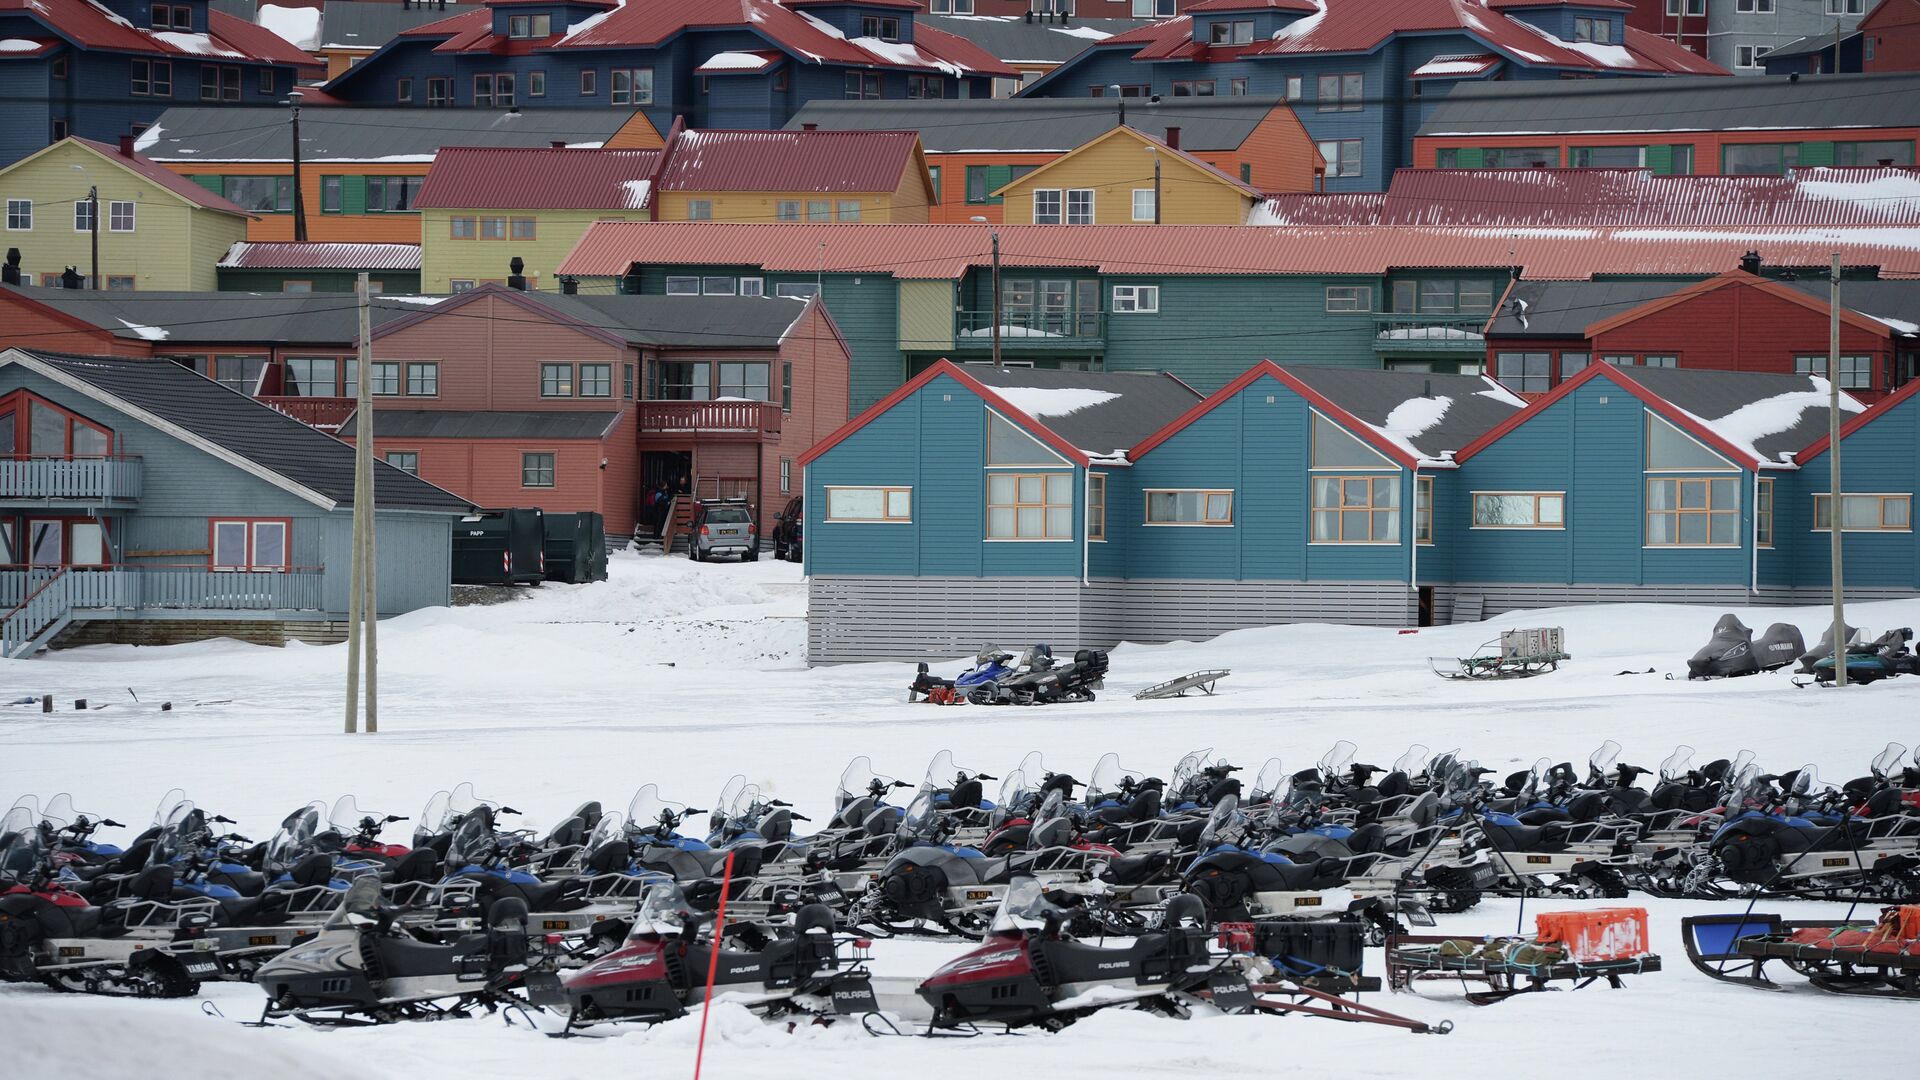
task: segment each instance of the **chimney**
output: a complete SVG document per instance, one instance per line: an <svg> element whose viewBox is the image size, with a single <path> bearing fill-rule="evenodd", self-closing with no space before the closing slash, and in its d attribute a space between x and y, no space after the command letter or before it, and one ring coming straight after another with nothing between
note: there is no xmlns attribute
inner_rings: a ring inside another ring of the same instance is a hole
<svg viewBox="0 0 1920 1080"><path fill-rule="evenodd" d="M130 158L135 156L134 146L135 142L135 136L128 134L119 135L118 143L120 155Z"/></svg>
<svg viewBox="0 0 1920 1080"><path fill-rule="evenodd" d="M1030 25L1034 22L1034 12L1029 8L1025 14L1025 21Z"/></svg>
<svg viewBox="0 0 1920 1080"><path fill-rule="evenodd" d="M815 131L819 129L817 123L809 122L805 122L803 125L803 131Z"/></svg>
<svg viewBox="0 0 1920 1080"><path fill-rule="evenodd" d="M1178 126L1168 126L1165 130L1165 142L1168 147L1175 150L1180 150L1180 138L1181 128Z"/></svg>
<svg viewBox="0 0 1920 1080"><path fill-rule="evenodd" d="M1429 399L1433 398L1432 391L1431 380L1428 379L1423 381L1423 387L1422 398Z"/></svg>
<svg viewBox="0 0 1920 1080"><path fill-rule="evenodd" d="M561 292L565 295L578 295L578 279L573 276L562 276L560 279Z"/></svg>
<svg viewBox="0 0 1920 1080"><path fill-rule="evenodd" d="M1762 264L1762 258L1756 250L1750 250L1740 258L1739 263L1740 269L1748 274L1759 275Z"/></svg>
<svg viewBox="0 0 1920 1080"><path fill-rule="evenodd" d="M509 261L510 274L507 280L508 288L519 291L527 291L527 281L523 274L524 268L524 260L519 256L515 256Z"/></svg>
<svg viewBox="0 0 1920 1080"><path fill-rule="evenodd" d="M19 248L15 247L8 249L4 266L0 266L0 283L10 285L19 286L23 284L22 272L20 266L22 256Z"/></svg>
<svg viewBox="0 0 1920 1080"><path fill-rule="evenodd" d="M550 140L550 149L563 149L567 148L566 142L562 140Z"/></svg>

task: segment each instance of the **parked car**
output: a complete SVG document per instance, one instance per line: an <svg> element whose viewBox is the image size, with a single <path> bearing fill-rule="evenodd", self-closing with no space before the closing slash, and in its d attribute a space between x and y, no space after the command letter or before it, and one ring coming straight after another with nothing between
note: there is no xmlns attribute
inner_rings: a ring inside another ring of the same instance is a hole
<svg viewBox="0 0 1920 1080"><path fill-rule="evenodd" d="M751 511L743 500L703 500L695 504L690 527L689 557L695 561L705 561L717 555L738 555L744 561L756 561L758 557L758 532Z"/></svg>
<svg viewBox="0 0 1920 1080"><path fill-rule="evenodd" d="M801 561L803 548L803 499L795 495L777 517L772 533L773 555L778 560Z"/></svg>

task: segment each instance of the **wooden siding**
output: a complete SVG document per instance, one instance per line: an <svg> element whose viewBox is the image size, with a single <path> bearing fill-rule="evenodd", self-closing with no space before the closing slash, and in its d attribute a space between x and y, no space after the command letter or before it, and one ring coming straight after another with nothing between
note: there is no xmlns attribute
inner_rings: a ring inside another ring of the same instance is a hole
<svg viewBox="0 0 1920 1080"><path fill-rule="evenodd" d="M6 344L26 349L95 355L130 356L144 357L153 355L151 342L121 338L109 332L65 317L35 303L31 299L8 290L0 290L0 312L4 312Z"/></svg>
<svg viewBox="0 0 1920 1080"><path fill-rule="evenodd" d="M646 220L649 216L645 210L563 210L530 208L521 210L428 209L421 213L422 287L427 294L450 293L452 280L505 282L512 257L522 257L531 288L556 292L555 270L592 222L603 219ZM452 216L475 217L536 218L536 235L534 240L490 239L451 239L449 220Z"/></svg>
<svg viewBox="0 0 1920 1080"><path fill-rule="evenodd" d="M638 364L638 352L564 323L549 320L506 298L489 294L375 338L374 355L377 361L438 361L440 390L436 397L395 396L377 398L377 407L412 410L613 411L627 407L622 399L621 364ZM601 362L614 364L612 397L541 397L541 363L560 362Z"/></svg>
<svg viewBox="0 0 1920 1080"><path fill-rule="evenodd" d="M309 242L399 243L420 244L423 218L419 212L365 212L365 180L369 176L425 177L431 163L422 162L376 163L307 162L302 169L301 185ZM292 177L292 162L248 162L214 163L170 161L160 163L217 193L223 189L225 176L263 176ZM292 212L262 213L248 225L245 240L260 242L293 241L295 220ZM323 178L330 176L353 178L357 186L358 199L343 198L343 212L323 213Z"/></svg>
<svg viewBox="0 0 1920 1080"><path fill-rule="evenodd" d="M1133 224L1132 199L1134 190L1151 190L1154 185L1154 154L1145 138L1123 134L1096 140L1061 158L1047 170L1021 178L1003 190L1005 221L1010 224L1033 224L1033 191L1040 189L1092 189L1094 193L1094 224ZM1161 218L1162 224L1243 224L1254 201L1253 197L1175 155L1161 152Z"/></svg>
<svg viewBox="0 0 1920 1080"><path fill-rule="evenodd" d="M1691 145L1694 149L1693 175L1721 175L1724 146L1735 144L1802 144L1801 165L1830 164L1834 142L1920 140L1920 127L1890 127L1880 128L1820 129L1704 132L1583 133L1566 135L1463 135L1433 136L1414 139L1413 167L1435 168L1437 151L1444 148L1558 147L1562 166L1568 165L1573 147L1649 146L1649 160L1653 158L1652 146Z"/></svg>
<svg viewBox="0 0 1920 1080"><path fill-rule="evenodd" d="M1110 307L1113 284L1150 284L1160 286L1160 312L1109 315L1103 368L1110 371L1171 371L1204 393L1217 390L1264 358L1283 364L1320 364L1374 369L1380 366L1373 349L1376 329L1369 313L1326 313L1324 288L1330 284L1353 284L1373 287L1375 307L1381 306L1379 278L1140 275L1103 278L1103 305Z"/></svg>
<svg viewBox="0 0 1920 1080"><path fill-rule="evenodd" d="M1020 152L982 151L947 153L929 153L927 159L930 167L939 169L936 203L928 209L931 223L956 224L970 223L977 216L995 224L1005 223L1004 205L1001 199L990 197L985 202L971 203L967 201L967 171L969 166L998 169L995 175L1009 174L1013 167L1037 168L1058 158L1070 148L1055 150ZM989 190L1000 185L990 183Z"/></svg>
<svg viewBox="0 0 1920 1080"><path fill-rule="evenodd" d="M1321 163L1314 140L1288 106L1278 107L1259 123L1245 141L1236 149L1223 151L1187 151L1229 175L1244 180L1260 190L1271 193L1312 191L1317 189Z"/></svg>
<svg viewBox="0 0 1920 1080"><path fill-rule="evenodd" d="M1913 493L1916 489L1914 462L1920 454L1920 401L1910 395L1895 403L1887 412L1844 439L1841 449L1842 493ZM1776 545L1788 545L1792 585L1803 588L1828 588L1831 582L1830 533L1813 531L1813 495L1830 493L1831 460L1825 451L1806 459L1788 482L1776 484ZM1920 545L1914 532L1843 532L1843 566L1846 588L1875 587L1913 590L1920 587Z"/></svg>
<svg viewBox="0 0 1920 1080"><path fill-rule="evenodd" d="M955 287L953 282L940 280L926 281L900 280L899 285L899 347L904 351L949 350L954 344Z"/></svg>
<svg viewBox="0 0 1920 1080"><path fill-rule="evenodd" d="M828 194L798 190L783 192L675 191L660 196L660 221L688 221L688 201L698 199L710 202L710 220L719 222L772 223L780 221L778 204L785 199L800 202L800 222L806 222L807 201L824 199L833 204L837 215L840 202L858 202L861 223L893 223L926 224L925 196L920 193L917 202L900 203L895 192L848 192Z"/></svg>
<svg viewBox="0 0 1920 1080"><path fill-rule="evenodd" d="M217 287L216 262L232 244L246 238L247 224L241 217L196 206L81 144L66 142L0 172L0 200L28 199L33 202L33 229L5 232L5 245L21 249L23 276L33 284L72 265L84 276L91 272L91 233L75 229L75 201L84 201L89 186L98 186L100 199L99 270L102 277L132 276L137 290L212 291ZM135 230L129 233L110 230L110 204L115 201L135 202Z"/></svg>

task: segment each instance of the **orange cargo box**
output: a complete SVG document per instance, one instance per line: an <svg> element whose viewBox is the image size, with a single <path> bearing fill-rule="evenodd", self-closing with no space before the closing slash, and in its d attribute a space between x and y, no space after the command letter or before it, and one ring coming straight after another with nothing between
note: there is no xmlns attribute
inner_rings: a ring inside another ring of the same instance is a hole
<svg viewBox="0 0 1920 1080"><path fill-rule="evenodd" d="M1570 959L1576 962L1594 962L1632 959L1650 953L1647 911L1640 908L1610 908L1571 912L1543 912L1536 915L1536 935L1539 941L1557 943L1565 948Z"/></svg>

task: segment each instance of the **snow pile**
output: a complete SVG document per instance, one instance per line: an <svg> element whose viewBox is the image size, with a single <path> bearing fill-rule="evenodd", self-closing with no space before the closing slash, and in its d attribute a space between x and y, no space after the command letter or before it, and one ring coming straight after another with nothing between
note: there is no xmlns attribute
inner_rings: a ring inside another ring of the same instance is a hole
<svg viewBox="0 0 1920 1080"><path fill-rule="evenodd" d="M1379 340L1461 340L1482 340L1482 336L1479 332L1462 328L1441 326L1420 326L1391 329L1379 333Z"/></svg>
<svg viewBox="0 0 1920 1080"><path fill-rule="evenodd" d="M242 54L216 45L209 35L171 31L154 31L152 36L188 54L240 58Z"/></svg>
<svg viewBox="0 0 1920 1080"><path fill-rule="evenodd" d="M162 328L137 324L124 319L117 319L125 327L131 330L143 339L151 341L161 341L169 338L169 330Z"/></svg>
<svg viewBox="0 0 1920 1080"><path fill-rule="evenodd" d="M1412 72L1412 77L1432 77L1461 76L1481 73L1497 63L1498 57L1484 54L1454 54L1434 57Z"/></svg>
<svg viewBox="0 0 1920 1080"><path fill-rule="evenodd" d="M1775 460L1757 450L1756 444L1761 439L1790 430L1799 424L1804 413L1810 409L1828 409L1830 401L1831 384L1823 377L1807 376L1811 389L1790 392L1749 403L1718 419L1702 421L1713 431L1759 460ZM1864 412L1867 406L1843 392L1839 399L1842 412Z"/></svg>
<svg viewBox="0 0 1920 1080"><path fill-rule="evenodd" d="M626 0L620 0L615 7L587 18L571 25L557 44L563 44L588 34L610 17L623 9Z"/></svg>
<svg viewBox="0 0 1920 1080"><path fill-rule="evenodd" d="M1070 27L1051 26L1046 28L1053 32L1092 41L1102 41L1108 39L1112 34L1089 27L1078 26Z"/></svg>
<svg viewBox="0 0 1920 1080"><path fill-rule="evenodd" d="M263 5L257 9L256 19L257 23L300 49L310 50L318 46L321 31L321 8L287 7L272 5Z"/></svg>
<svg viewBox="0 0 1920 1080"><path fill-rule="evenodd" d="M999 327L1002 338L1059 338L1067 335L1025 326L1004 326ZM990 326L959 332L958 336L978 339L991 337L994 329Z"/></svg>
<svg viewBox="0 0 1920 1080"><path fill-rule="evenodd" d="M41 42L25 39L10 38L0 40L0 52L35 52L44 47Z"/></svg>
<svg viewBox="0 0 1920 1080"><path fill-rule="evenodd" d="M625 206L629 209L643 209L647 206L651 184L651 180L626 180L620 182L625 194L626 201Z"/></svg>
<svg viewBox="0 0 1920 1080"><path fill-rule="evenodd" d="M1799 192L1810 198L1857 203L1891 219L1910 221L1920 217L1920 176L1882 176L1865 181L1802 180L1798 185Z"/></svg>
<svg viewBox="0 0 1920 1080"><path fill-rule="evenodd" d="M1117 393L1085 388L989 387L998 395L1014 407L1036 418L1065 416L1085 409L1103 405L1120 397Z"/></svg>
<svg viewBox="0 0 1920 1080"><path fill-rule="evenodd" d="M1313 0L1318 11L1306 15L1290 23L1273 34L1271 40L1276 43L1297 42L1311 34L1325 18L1327 11L1327 0Z"/></svg>
<svg viewBox="0 0 1920 1080"><path fill-rule="evenodd" d="M702 72L729 70L756 71L769 65L770 61L766 58L753 53L728 51L715 54L699 65L698 70Z"/></svg>

